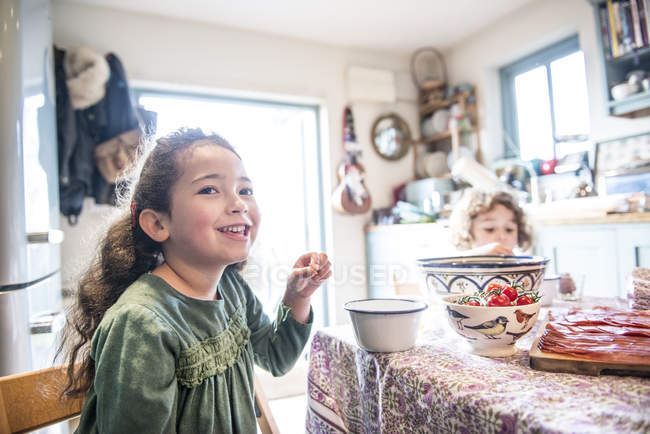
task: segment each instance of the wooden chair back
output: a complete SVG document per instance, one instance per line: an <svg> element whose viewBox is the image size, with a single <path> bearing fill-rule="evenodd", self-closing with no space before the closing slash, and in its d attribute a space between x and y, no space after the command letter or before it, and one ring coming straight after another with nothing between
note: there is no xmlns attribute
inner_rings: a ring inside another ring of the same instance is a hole
<svg viewBox="0 0 650 434"><path fill-rule="evenodd" d="M255 399L261 414L261 416L257 418L258 425L262 434L279 434L280 432L274 419L269 406L268 401L264 392L260 381L256 375L254 375L254 379Z"/></svg>
<svg viewBox="0 0 650 434"><path fill-rule="evenodd" d="M80 398L60 400L60 395L66 380L65 367L60 366L42 370L7 376L0 378L0 434L8 434L28 432L67 420L80 414L85 398ZM279 434L279 430L270 410L269 404L259 381L255 375L255 398L261 413L257 421L262 434Z"/></svg>
<svg viewBox="0 0 650 434"><path fill-rule="evenodd" d="M7 376L0 378L0 434L19 433L32 431L73 417L80 414L84 399L83 397L72 399L59 400L60 395L66 381L65 367L59 366L42 370Z"/></svg>

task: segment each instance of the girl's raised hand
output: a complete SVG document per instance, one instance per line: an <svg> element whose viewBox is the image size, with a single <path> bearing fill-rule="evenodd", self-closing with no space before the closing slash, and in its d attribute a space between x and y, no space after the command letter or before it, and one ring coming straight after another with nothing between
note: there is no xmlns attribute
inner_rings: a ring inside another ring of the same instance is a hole
<svg viewBox="0 0 650 434"><path fill-rule="evenodd" d="M505 247L499 242L492 242L476 248L474 248L464 254L479 255L512 255L514 254L512 250Z"/></svg>
<svg viewBox="0 0 650 434"><path fill-rule="evenodd" d="M322 283L331 276L331 263L325 253L319 253L311 252L302 255L296 262L290 275L287 282L287 291L300 297L309 298Z"/></svg>

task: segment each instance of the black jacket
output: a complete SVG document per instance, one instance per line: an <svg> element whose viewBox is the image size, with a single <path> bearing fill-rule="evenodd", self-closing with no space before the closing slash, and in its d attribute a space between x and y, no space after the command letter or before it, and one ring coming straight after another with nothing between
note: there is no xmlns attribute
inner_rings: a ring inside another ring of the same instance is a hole
<svg viewBox="0 0 650 434"><path fill-rule="evenodd" d="M111 53L105 56L110 68L110 76L106 86L104 98L96 104L83 110L74 110L70 103L63 64L65 51L55 47L56 102L57 110L57 124L59 167L60 209L62 214L68 217L72 224L81 212L84 196L94 197L97 203L114 203L114 186L106 182L101 176L94 162L94 150L95 146L121 133L138 127L138 121L131 99L124 69L118 57Z"/></svg>

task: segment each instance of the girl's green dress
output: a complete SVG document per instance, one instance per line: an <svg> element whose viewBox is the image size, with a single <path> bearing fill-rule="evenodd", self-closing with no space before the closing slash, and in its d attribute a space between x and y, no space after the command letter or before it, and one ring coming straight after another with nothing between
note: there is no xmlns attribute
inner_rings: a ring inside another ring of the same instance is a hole
<svg viewBox="0 0 650 434"><path fill-rule="evenodd" d="M284 374L292 367L308 340L313 316L311 311L308 325L299 323L290 315L280 313L273 323L263 312L261 303L238 272L227 270L218 285L219 299L212 301L199 300L185 296L154 275L146 273L130 286L106 313L92 339L91 356L95 363L95 377L84 404L77 433L256 433L253 389L253 362L277 376Z"/></svg>

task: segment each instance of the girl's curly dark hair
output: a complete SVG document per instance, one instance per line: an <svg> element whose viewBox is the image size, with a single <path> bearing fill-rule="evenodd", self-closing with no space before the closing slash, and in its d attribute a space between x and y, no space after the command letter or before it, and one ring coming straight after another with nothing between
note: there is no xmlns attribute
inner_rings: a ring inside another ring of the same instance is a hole
<svg viewBox="0 0 650 434"><path fill-rule="evenodd" d="M118 183L118 203L126 212L109 227L99 246L98 254L79 281L75 302L68 311L66 324L57 352L57 358L62 354L67 365L68 381L62 394L66 396L84 396L94 379L95 362L90 356L90 342L105 313L118 299L125 290L143 274L156 268L163 261L161 244L149 238L137 223L139 214L144 208L161 212L170 213L171 189L181 175L179 157L182 152L191 148L200 140L226 148L239 156L232 146L217 134L205 134L202 130L183 128L157 140L148 152L142 152L139 161L143 161L140 168L136 164L131 173ZM230 268L241 269L243 263L229 265Z"/></svg>

